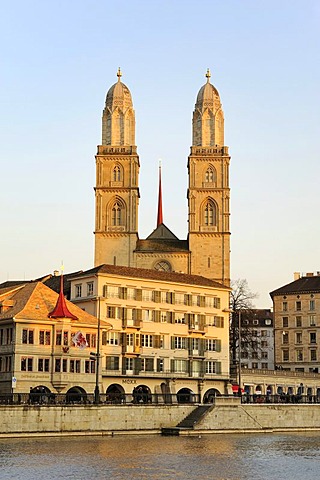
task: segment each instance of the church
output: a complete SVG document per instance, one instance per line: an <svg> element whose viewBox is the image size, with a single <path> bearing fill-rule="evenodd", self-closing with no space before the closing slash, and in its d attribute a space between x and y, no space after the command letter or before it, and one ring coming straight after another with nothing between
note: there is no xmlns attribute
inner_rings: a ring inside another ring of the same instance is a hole
<svg viewBox="0 0 320 480"><path fill-rule="evenodd" d="M102 144L98 146L96 158L95 215L95 266L106 264L183 273L203 276L227 286L230 286L230 228L229 223L230 209L229 167L230 159L228 148L224 143L224 116L218 90L210 83L211 71L207 70L205 83L199 90L194 108L192 126L193 132L191 149L187 164L188 172L188 238L181 240L163 223L161 189L161 168L159 172L159 189L157 227L146 239L140 239L138 234L139 186L139 175L140 163L135 142L135 114L131 93L127 86L121 80L122 74L119 68L117 75L117 82L108 90L102 118Z"/></svg>

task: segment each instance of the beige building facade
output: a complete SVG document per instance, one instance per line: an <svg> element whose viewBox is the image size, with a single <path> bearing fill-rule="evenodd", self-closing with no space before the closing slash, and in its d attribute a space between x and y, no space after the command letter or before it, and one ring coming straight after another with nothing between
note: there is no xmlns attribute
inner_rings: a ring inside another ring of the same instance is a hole
<svg viewBox="0 0 320 480"><path fill-rule="evenodd" d="M230 393L229 374L229 343L228 320L229 289L211 280L199 276L120 266L102 265L75 276L71 281L71 301L89 313L101 318L101 391L112 394L130 394L136 389L142 390L147 394L159 395L167 393L184 399L196 395L204 401L209 401L212 395ZM104 322L111 324L111 328L104 328Z"/></svg>
<svg viewBox="0 0 320 480"><path fill-rule="evenodd" d="M206 75L206 83L199 89L193 114L193 138L188 164L189 183L188 188L188 239L181 240L160 221L156 229L145 239L140 239L138 234L139 174L140 163L135 142L135 116L131 94L127 86L121 82L121 73L119 69L117 82L108 90L102 121L102 145L99 145L96 157L95 218L95 265L107 264L185 273L195 275L201 275L226 285L230 285L230 203L229 170L230 156L224 142L224 116L218 91L210 82L210 71Z"/></svg>
<svg viewBox="0 0 320 480"><path fill-rule="evenodd" d="M320 276L318 271L316 274L310 273L303 275L296 273L294 275L294 281L269 293L273 301L274 317L275 359L275 365L277 369L299 372L320 373Z"/></svg>

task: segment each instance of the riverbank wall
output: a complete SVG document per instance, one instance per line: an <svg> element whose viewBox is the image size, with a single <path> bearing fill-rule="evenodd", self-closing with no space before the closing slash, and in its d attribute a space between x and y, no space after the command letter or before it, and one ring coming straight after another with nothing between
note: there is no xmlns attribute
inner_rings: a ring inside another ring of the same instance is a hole
<svg viewBox="0 0 320 480"><path fill-rule="evenodd" d="M160 405L156 406L148 405L97 405L59 406L32 406L22 405L8 406L0 405L0 437L79 435L152 434L160 434L162 428L174 428L195 409L197 405ZM242 433L320 430L320 405L300 404L241 404L237 398L230 402L220 398L212 407L204 417L191 429L180 429L180 435L194 435L214 433Z"/></svg>

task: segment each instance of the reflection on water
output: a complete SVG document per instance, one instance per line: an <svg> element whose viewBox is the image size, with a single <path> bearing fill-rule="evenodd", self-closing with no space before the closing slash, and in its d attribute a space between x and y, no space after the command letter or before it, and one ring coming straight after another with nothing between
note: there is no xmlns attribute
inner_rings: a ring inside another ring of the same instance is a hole
<svg viewBox="0 0 320 480"><path fill-rule="evenodd" d="M85 479L146 480L183 479L246 480L250 479L261 480L289 479L313 480L319 477L320 457L320 433L308 433L304 434L218 435L205 435L198 437L123 436L107 437L80 437L16 439L0 439L0 480L15 479L36 480L49 479Z"/></svg>

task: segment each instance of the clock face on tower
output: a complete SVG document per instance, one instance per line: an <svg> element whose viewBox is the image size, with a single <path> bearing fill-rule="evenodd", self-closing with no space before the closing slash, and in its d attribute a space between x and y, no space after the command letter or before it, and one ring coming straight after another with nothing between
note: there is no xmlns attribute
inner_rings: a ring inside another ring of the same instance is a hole
<svg viewBox="0 0 320 480"><path fill-rule="evenodd" d="M160 271L164 271L168 272L172 271L172 267L171 267L170 263L164 260L157 262L154 267L154 269Z"/></svg>

